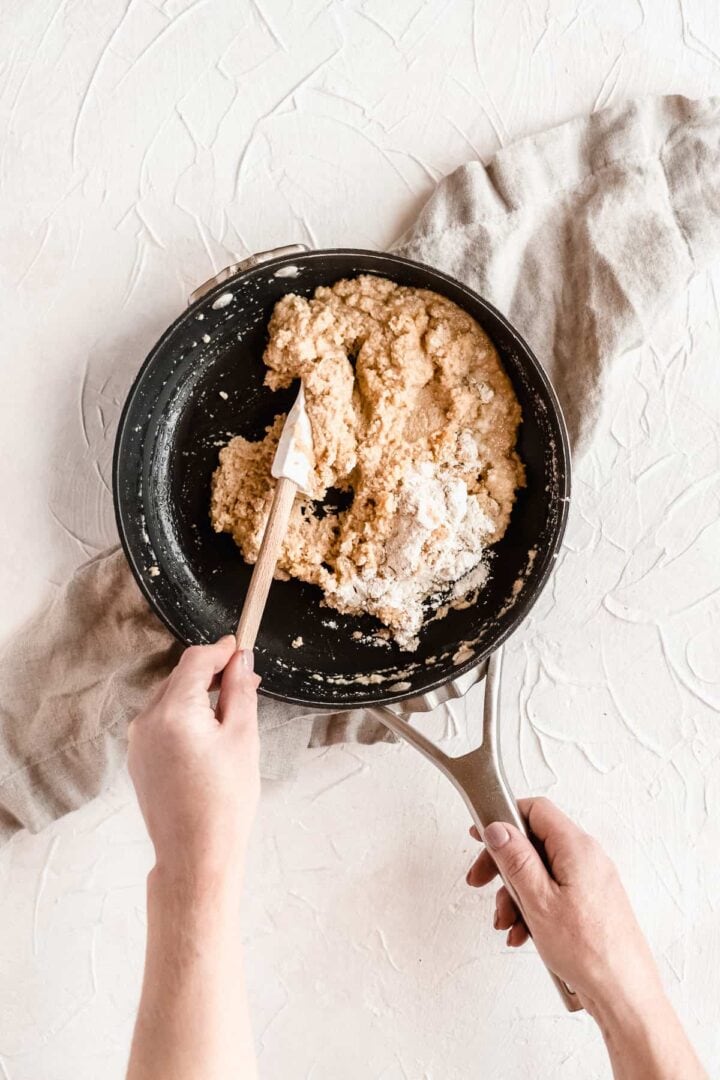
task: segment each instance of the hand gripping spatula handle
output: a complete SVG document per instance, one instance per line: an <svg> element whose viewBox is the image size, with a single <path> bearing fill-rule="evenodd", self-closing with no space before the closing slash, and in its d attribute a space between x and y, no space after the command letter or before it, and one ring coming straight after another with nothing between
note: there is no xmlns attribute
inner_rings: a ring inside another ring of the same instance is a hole
<svg viewBox="0 0 720 1080"><path fill-rule="evenodd" d="M498 649L491 656L486 666L482 745L458 758L449 756L390 707L382 707L377 710L380 720L397 735L409 742L447 776L462 796L481 838L487 825L495 821L511 823L527 835L528 829L513 797L501 762L498 726L498 704L502 655L502 649ZM550 975L568 1011L580 1011L583 1007L577 994L550 970ZM513 887L504 881L505 885L522 915L522 906Z"/></svg>

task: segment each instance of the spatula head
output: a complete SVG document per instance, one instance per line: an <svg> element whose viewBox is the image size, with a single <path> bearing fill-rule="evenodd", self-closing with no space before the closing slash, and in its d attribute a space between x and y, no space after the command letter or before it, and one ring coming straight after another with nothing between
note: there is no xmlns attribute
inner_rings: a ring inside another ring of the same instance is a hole
<svg viewBox="0 0 720 1080"><path fill-rule="evenodd" d="M312 479L314 471L314 456L312 431L306 408L303 383L301 382L299 393L285 421L271 469L272 476L276 479L286 478L294 482L300 490L307 494L312 494Z"/></svg>

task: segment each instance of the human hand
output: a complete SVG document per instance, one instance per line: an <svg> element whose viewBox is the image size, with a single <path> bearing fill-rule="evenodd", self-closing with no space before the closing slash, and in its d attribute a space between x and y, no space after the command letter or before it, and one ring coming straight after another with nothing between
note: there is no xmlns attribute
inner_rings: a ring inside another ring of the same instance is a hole
<svg viewBox="0 0 720 1080"><path fill-rule="evenodd" d="M252 652L236 652L234 637L228 635L213 645L189 647L150 703L129 726L129 769L156 855L156 867L172 880L190 883L230 875L241 879L245 851L259 796L259 744L257 726L257 687L260 679L252 673ZM220 695L215 711L211 708L208 693L221 671Z"/></svg>
<svg viewBox="0 0 720 1080"><path fill-rule="evenodd" d="M494 926L508 932L507 943L517 948L531 935L546 965L578 993L584 1006L590 1011L601 1009L610 996L618 1003L625 997L635 1004L649 1001L662 993L657 968L613 863L596 842L546 798L521 799L519 805L533 835L543 844L550 869L546 867L534 846L515 826L493 823L484 830L485 848L466 875L471 886L486 886L500 871L519 899L526 922L504 884L497 892ZM479 838L473 826L472 835Z"/></svg>

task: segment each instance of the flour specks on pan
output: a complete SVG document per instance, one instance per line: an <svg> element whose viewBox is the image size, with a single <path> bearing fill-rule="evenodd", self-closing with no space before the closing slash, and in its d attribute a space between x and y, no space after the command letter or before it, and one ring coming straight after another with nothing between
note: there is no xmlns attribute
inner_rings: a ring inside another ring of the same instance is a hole
<svg viewBox="0 0 720 1080"><path fill-rule="evenodd" d="M420 628L433 605L460 603L467 593L481 588L487 573L485 552L507 529L517 489L524 484L524 469L515 449L521 413L513 388L486 333L456 304L430 291L399 286L381 277L366 275L318 288L311 299L289 293L276 304L269 326L269 338L264 357L267 386L280 390L303 378L317 466L311 496L297 498L278 566L278 577L295 577L321 587L328 605L343 613L370 613L382 622L402 649L415 650ZM259 443L235 437L222 449L212 483L211 518L215 531L231 533L248 563L256 560L272 497L270 468L285 417L279 414Z"/></svg>

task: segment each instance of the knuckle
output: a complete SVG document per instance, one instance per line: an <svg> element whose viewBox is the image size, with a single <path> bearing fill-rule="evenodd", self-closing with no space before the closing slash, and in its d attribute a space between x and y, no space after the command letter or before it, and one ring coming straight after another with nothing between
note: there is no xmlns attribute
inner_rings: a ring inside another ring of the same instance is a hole
<svg viewBox="0 0 720 1080"><path fill-rule="evenodd" d="M546 809L554 806L551 800L545 796L537 796L532 799L532 805L540 809Z"/></svg>
<svg viewBox="0 0 720 1080"><path fill-rule="evenodd" d="M179 664L186 667L193 665L198 659L202 655L203 647L198 645L194 645L188 647L181 656Z"/></svg>
<svg viewBox="0 0 720 1080"><path fill-rule="evenodd" d="M606 854L602 848L598 844L597 861L597 866L607 882L619 880L619 873L613 860Z"/></svg>
<svg viewBox="0 0 720 1080"><path fill-rule="evenodd" d="M584 833L578 840L578 853L583 863L597 874L609 880L617 873L615 865L598 841L592 836Z"/></svg>
<svg viewBox="0 0 720 1080"><path fill-rule="evenodd" d="M577 850L586 858L596 860L600 847L596 840L589 834L583 832L578 835L576 840Z"/></svg>
<svg viewBox="0 0 720 1080"><path fill-rule="evenodd" d="M526 848L516 848L509 853L505 862L505 873L508 879L512 881L522 876L528 866L531 854Z"/></svg>
<svg viewBox="0 0 720 1080"><path fill-rule="evenodd" d="M539 822L547 818L549 810L551 815L555 807L551 800L544 796L533 796L529 801L529 805L527 815L531 823L533 819Z"/></svg>
<svg viewBox="0 0 720 1080"><path fill-rule="evenodd" d="M157 716L157 721L159 726L163 728L169 728L173 730L177 728L176 719L176 710L172 707L171 703L165 703L158 709Z"/></svg>
<svg viewBox="0 0 720 1080"><path fill-rule="evenodd" d="M548 924L555 921L558 912L557 903L558 898L557 889L554 882L550 882L547 887L540 890L534 898L534 907L536 917Z"/></svg>
<svg viewBox="0 0 720 1080"><path fill-rule="evenodd" d="M611 861L605 853L599 842L593 837L588 835L585 840L585 852L588 859L598 866L605 864L609 866Z"/></svg>

